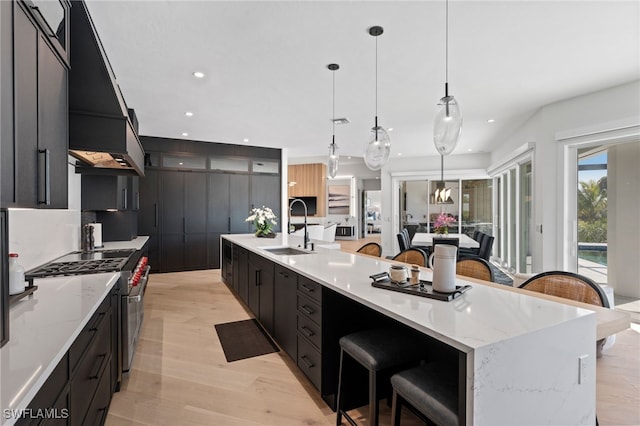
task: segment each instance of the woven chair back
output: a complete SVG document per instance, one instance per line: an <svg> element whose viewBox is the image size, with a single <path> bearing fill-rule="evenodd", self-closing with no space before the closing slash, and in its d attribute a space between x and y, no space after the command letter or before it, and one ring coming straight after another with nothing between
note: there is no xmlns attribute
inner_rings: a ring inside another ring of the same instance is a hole
<svg viewBox="0 0 640 426"><path fill-rule="evenodd" d="M378 243L374 242L371 242L364 245L357 250L358 253L364 254L372 256L380 257L382 253L382 248Z"/></svg>
<svg viewBox="0 0 640 426"><path fill-rule="evenodd" d="M551 271L542 273L535 276L524 282L520 287L528 290L560 297L609 308L608 300L604 292L600 286L592 280L586 277L573 273L562 271Z"/></svg>
<svg viewBox="0 0 640 426"><path fill-rule="evenodd" d="M492 269L488 262L480 258L465 258L458 260L456 266L456 274L493 282L494 280L494 274Z"/></svg>
<svg viewBox="0 0 640 426"><path fill-rule="evenodd" d="M426 266L427 260L427 256L423 250L414 248L410 248L405 250L394 256L392 260L410 264L416 264L420 266Z"/></svg>

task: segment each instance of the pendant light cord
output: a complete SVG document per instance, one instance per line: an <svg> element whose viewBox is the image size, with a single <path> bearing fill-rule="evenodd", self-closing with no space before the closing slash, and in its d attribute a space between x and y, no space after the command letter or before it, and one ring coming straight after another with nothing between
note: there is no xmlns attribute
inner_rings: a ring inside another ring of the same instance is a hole
<svg viewBox="0 0 640 426"><path fill-rule="evenodd" d="M332 85L333 89L332 96L333 101L332 106L332 125L333 123L332 131L333 137L332 144L336 143L335 142L335 71L332 71L332 78L333 82Z"/></svg>
<svg viewBox="0 0 640 426"><path fill-rule="evenodd" d="M448 0L446 0L445 21L445 82L448 86Z"/></svg>
<svg viewBox="0 0 640 426"><path fill-rule="evenodd" d="M378 49L377 37L375 37L375 107L376 125L377 128L377 121L378 101Z"/></svg>

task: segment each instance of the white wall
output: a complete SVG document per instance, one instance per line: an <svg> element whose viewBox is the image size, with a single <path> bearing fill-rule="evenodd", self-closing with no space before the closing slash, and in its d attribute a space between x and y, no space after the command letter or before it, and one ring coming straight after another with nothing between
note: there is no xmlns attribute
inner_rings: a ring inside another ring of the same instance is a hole
<svg viewBox="0 0 640 426"><path fill-rule="evenodd" d="M41 265L70 252L80 250L80 198L81 194L80 175L75 173L75 167L70 164L68 168L69 185L68 190L68 210L32 209L9 209L9 251L19 253L19 263L27 270Z"/></svg>

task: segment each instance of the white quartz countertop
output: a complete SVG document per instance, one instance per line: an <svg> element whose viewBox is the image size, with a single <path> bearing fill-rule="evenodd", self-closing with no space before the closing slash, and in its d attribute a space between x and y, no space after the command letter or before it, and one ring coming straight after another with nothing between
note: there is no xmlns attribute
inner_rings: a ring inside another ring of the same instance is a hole
<svg viewBox="0 0 640 426"><path fill-rule="evenodd" d="M471 289L455 300L447 302L376 288L371 285L370 275L388 270L392 262L385 259L317 247L314 253L298 255L275 255L263 249L268 247L285 246L298 247L302 242L302 238L280 233L275 239L257 238L252 234L222 235L226 239L274 261L331 289L452 346L462 351L467 352L502 341L560 325L587 315L593 315L592 311L513 292L458 279L457 285L472 285ZM430 269L422 268L420 278L431 281L433 275Z"/></svg>
<svg viewBox="0 0 640 426"><path fill-rule="evenodd" d="M142 249L142 248L149 238L148 236L139 236L129 241L122 241L104 242L100 250L128 249L132 248L138 250Z"/></svg>
<svg viewBox="0 0 640 426"><path fill-rule="evenodd" d="M25 298L10 308L10 340L0 351L0 424L5 425L12 425L16 419L9 415L9 410L18 410L26 408L98 307L120 277L120 273L103 273L40 279L33 281L39 287L32 295Z"/></svg>

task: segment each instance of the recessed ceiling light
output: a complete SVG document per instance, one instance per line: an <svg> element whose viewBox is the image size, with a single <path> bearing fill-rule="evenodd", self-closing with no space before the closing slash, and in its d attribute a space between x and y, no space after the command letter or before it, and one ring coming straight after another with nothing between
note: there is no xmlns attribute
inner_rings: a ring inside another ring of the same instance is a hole
<svg viewBox="0 0 640 426"><path fill-rule="evenodd" d="M248 138L244 138L243 141L245 142L249 142L249 139Z"/></svg>
<svg viewBox="0 0 640 426"><path fill-rule="evenodd" d="M386 130L388 131L392 131L395 129L391 127Z"/></svg>
<svg viewBox="0 0 640 426"><path fill-rule="evenodd" d="M186 136L185 137L189 135L187 132L183 132L182 135L182 136Z"/></svg>
<svg viewBox="0 0 640 426"><path fill-rule="evenodd" d="M468 152L472 152L472 148L468 148L467 150Z"/></svg>
<svg viewBox="0 0 640 426"><path fill-rule="evenodd" d="M203 72L197 71L193 73L194 77L198 78L200 79L205 77L205 74Z"/></svg>
<svg viewBox="0 0 640 426"><path fill-rule="evenodd" d="M350 160L351 158L351 156L348 156L347 159Z"/></svg>
<svg viewBox="0 0 640 426"><path fill-rule="evenodd" d="M402 156L402 153L400 152L396 155L401 156Z"/></svg>
<svg viewBox="0 0 640 426"><path fill-rule="evenodd" d="M193 116L193 112L187 111L186 113L185 111L185 116L189 117Z"/></svg>
<svg viewBox="0 0 640 426"><path fill-rule="evenodd" d="M488 118L487 123L492 123L496 121L493 119L489 119Z"/></svg>
<svg viewBox="0 0 640 426"><path fill-rule="evenodd" d="M177 164L182 165L183 165L183 162L180 162Z"/></svg>
<svg viewBox="0 0 640 426"><path fill-rule="evenodd" d="M376 176L375 179L380 179L380 177L378 176Z"/></svg>

